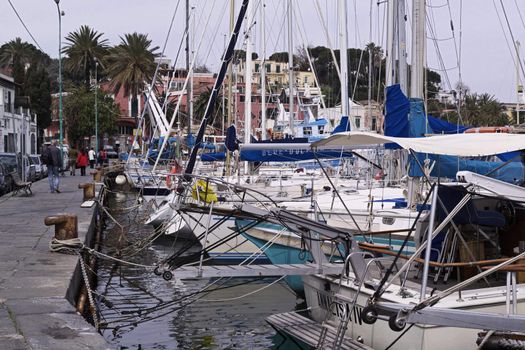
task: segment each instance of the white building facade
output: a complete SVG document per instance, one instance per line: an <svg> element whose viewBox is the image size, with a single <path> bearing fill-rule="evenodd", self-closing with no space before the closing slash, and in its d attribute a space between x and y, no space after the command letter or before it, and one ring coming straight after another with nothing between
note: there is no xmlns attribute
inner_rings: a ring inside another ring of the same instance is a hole
<svg viewBox="0 0 525 350"><path fill-rule="evenodd" d="M14 78L0 73L0 152L15 153L21 152L25 154L38 154L37 141L37 118L36 114L31 114L30 109L20 107L15 109L15 87Z"/></svg>

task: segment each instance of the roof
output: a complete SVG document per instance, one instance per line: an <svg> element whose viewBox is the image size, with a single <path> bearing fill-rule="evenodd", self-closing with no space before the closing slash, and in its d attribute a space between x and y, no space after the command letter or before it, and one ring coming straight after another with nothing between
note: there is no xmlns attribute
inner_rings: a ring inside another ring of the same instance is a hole
<svg viewBox="0 0 525 350"><path fill-rule="evenodd" d="M312 148L331 148L335 147L356 148L356 146L371 145L376 145L388 143L395 143L406 149L411 149L416 152L423 153L469 157L474 157L492 155L521 150L525 150L525 135L519 134L497 133L480 133L466 134L438 135L429 137L409 138L391 137L368 132L343 132L331 136L325 139L312 143Z"/></svg>

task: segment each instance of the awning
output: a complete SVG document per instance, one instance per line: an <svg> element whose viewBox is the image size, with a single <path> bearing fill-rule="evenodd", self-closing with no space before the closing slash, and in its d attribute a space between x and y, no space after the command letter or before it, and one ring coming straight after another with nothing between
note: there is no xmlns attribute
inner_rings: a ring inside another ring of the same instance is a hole
<svg viewBox="0 0 525 350"><path fill-rule="evenodd" d="M335 134L325 139L315 142L311 145L313 149L322 149L328 147L342 147L349 148L367 145L375 145L389 143L395 143L406 149L411 149L416 152L423 153L469 157L474 157L491 155L521 150L525 150L525 135L521 134L496 133L490 134L466 134L438 135L430 137L410 138L391 137L368 132L359 132L347 132Z"/></svg>

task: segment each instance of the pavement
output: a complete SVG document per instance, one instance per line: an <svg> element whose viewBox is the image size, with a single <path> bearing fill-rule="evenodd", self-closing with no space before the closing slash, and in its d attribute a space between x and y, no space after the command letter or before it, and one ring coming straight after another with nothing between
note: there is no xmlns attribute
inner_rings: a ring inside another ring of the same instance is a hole
<svg viewBox="0 0 525 350"><path fill-rule="evenodd" d="M49 243L54 235L54 227L44 226L44 218L49 215L67 212L77 214L79 238L83 240L90 224L93 208L79 208L82 201L82 190L77 189L78 184L91 181L91 176L81 176L60 177L60 193L50 193L47 177L32 184L33 195L28 197L21 195L8 198L10 195L0 197L0 350L21 349L109 349L113 347L81 316L76 313L75 308L64 298L78 261L78 256L50 252Z"/></svg>

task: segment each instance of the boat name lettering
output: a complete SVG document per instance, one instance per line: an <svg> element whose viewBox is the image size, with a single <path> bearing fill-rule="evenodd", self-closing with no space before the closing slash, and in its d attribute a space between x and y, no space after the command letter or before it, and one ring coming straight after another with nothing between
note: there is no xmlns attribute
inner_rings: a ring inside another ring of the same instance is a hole
<svg viewBox="0 0 525 350"><path fill-rule="evenodd" d="M317 292L318 302L320 307L325 310L330 311L332 315L342 320L348 318L351 322L355 323L362 324L362 307L355 305L351 311L350 308L350 304L333 301L333 298L329 295L321 292Z"/></svg>

